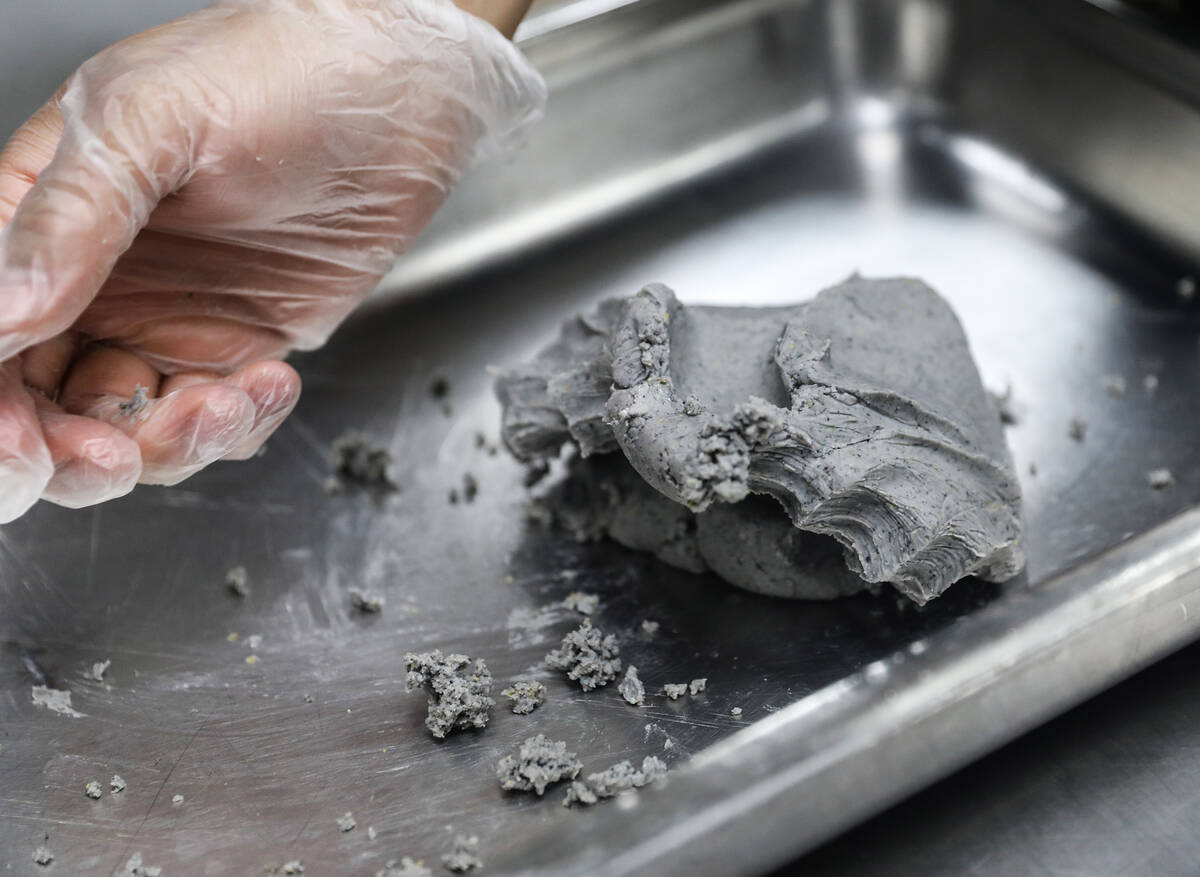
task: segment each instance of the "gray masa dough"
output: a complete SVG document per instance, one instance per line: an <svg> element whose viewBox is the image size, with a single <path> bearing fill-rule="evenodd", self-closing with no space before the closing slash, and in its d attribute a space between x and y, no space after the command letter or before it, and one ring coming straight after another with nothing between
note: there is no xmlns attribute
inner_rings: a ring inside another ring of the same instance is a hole
<svg viewBox="0 0 1200 877"><path fill-rule="evenodd" d="M966 575L1002 582L1022 569L1020 493L995 406L982 385L961 326L948 304L931 287L912 279L865 279L855 276L801 304L773 308L683 307L669 288L654 283L630 298L605 300L594 312L568 322L557 341L524 366L504 373L498 379L505 443L518 458L535 462L556 456L567 443L577 446L582 458L601 453L615 459L583 470L600 476L596 506L575 506L575 534L605 535L685 569L712 570L742 588L780 596L828 598L887 583L923 604Z"/></svg>

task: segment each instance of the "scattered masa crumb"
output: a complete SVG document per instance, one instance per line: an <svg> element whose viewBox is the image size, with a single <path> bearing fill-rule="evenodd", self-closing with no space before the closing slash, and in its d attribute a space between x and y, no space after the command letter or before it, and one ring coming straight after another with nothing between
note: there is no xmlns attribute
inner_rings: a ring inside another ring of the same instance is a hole
<svg viewBox="0 0 1200 877"><path fill-rule="evenodd" d="M704 407L696 395L690 394L685 398L683 406L684 413L688 416L697 416L703 413Z"/></svg>
<svg viewBox="0 0 1200 877"><path fill-rule="evenodd" d="M705 691L707 686L707 678L698 678L692 680L689 684L688 689L690 695L695 696Z"/></svg>
<svg viewBox="0 0 1200 877"><path fill-rule="evenodd" d="M639 677L636 666L629 665L622 681L618 686L618 691L626 702L635 706L640 706L644 704L645 694L645 688Z"/></svg>
<svg viewBox="0 0 1200 877"><path fill-rule="evenodd" d="M121 877L161 877L162 871L162 867L155 867L144 865L140 852L135 852L130 858L126 864Z"/></svg>
<svg viewBox="0 0 1200 877"><path fill-rule="evenodd" d="M511 709L514 714L525 715L532 713L536 708L545 702L547 690L545 685L535 680L518 680L500 693L513 701Z"/></svg>
<svg viewBox="0 0 1200 877"><path fill-rule="evenodd" d="M332 492L337 492L342 484L351 483L368 487L396 489L390 477L389 472L393 459L386 447L376 444L359 432L349 431L336 440L332 445L333 474L325 487Z"/></svg>
<svg viewBox="0 0 1200 877"><path fill-rule="evenodd" d="M103 794L103 790L99 782L94 780L87 782L84 788L84 795L94 800L97 800L101 798Z"/></svg>
<svg viewBox="0 0 1200 877"><path fill-rule="evenodd" d="M184 796L181 794L175 794L171 800L172 805L176 806L184 804Z"/></svg>
<svg viewBox="0 0 1200 877"><path fill-rule="evenodd" d="M384 869L376 871L375 877L432 877L432 872L424 866L422 860L414 860L406 856L398 860L387 860Z"/></svg>
<svg viewBox="0 0 1200 877"><path fill-rule="evenodd" d="M1164 490L1175 486L1175 479L1172 472L1166 468L1159 468L1147 472L1147 480L1150 486L1156 490Z"/></svg>
<svg viewBox="0 0 1200 877"><path fill-rule="evenodd" d="M688 683L666 683L663 687L663 692L669 699L674 700L678 699L688 692Z"/></svg>
<svg viewBox="0 0 1200 877"><path fill-rule="evenodd" d="M107 659L99 662L94 662L89 670L84 673L85 677L96 682L102 682L105 674L112 663L111 659Z"/></svg>
<svg viewBox="0 0 1200 877"><path fill-rule="evenodd" d="M139 384L135 386L135 391L130 399L118 404L118 416L129 418L133 418L141 414L148 404L149 399L148 394L148 387Z"/></svg>
<svg viewBox="0 0 1200 877"><path fill-rule="evenodd" d="M733 707L730 711L731 715L736 717L742 715L743 711L742 707Z"/></svg>
<svg viewBox="0 0 1200 877"><path fill-rule="evenodd" d="M586 691L605 686L616 678L622 667L615 635L605 635L593 626L589 618L585 618L578 628L565 635L559 648L545 655L545 663L551 668L565 671L569 679L579 682L582 690Z"/></svg>
<svg viewBox="0 0 1200 877"><path fill-rule="evenodd" d="M564 607L588 616L593 615L597 610L599 603L599 598L597 595L576 591L567 595L563 602Z"/></svg>
<svg viewBox="0 0 1200 877"><path fill-rule="evenodd" d="M369 840L373 841L377 838L377 833L376 829L372 826L368 826L367 831L367 835Z"/></svg>
<svg viewBox="0 0 1200 877"><path fill-rule="evenodd" d="M479 840L477 836L468 836L460 834L454 837L453 852L442 856L442 861L445 868L453 873L463 873L483 867L483 862L478 856Z"/></svg>
<svg viewBox="0 0 1200 877"><path fill-rule="evenodd" d="M249 594L248 579L247 572L244 566L239 566L234 567L227 571L225 581L227 587L230 593L239 598L246 598Z"/></svg>
<svg viewBox="0 0 1200 877"><path fill-rule="evenodd" d="M350 811L348 811L342 816L337 818L336 823L340 832L345 833L352 831L357 827L357 823Z"/></svg>
<svg viewBox="0 0 1200 877"><path fill-rule="evenodd" d="M492 678L483 659L475 660L473 666L470 657L460 654L445 655L439 650L421 654L409 653L405 656L407 672L406 689L410 691L423 687L428 697L428 710L425 725L436 738L442 739L453 729L485 728L495 701L491 696Z"/></svg>
<svg viewBox="0 0 1200 877"><path fill-rule="evenodd" d="M356 590L351 590L350 595L350 599L353 607L363 613L377 613L381 612L385 603L385 599L382 595L370 592L363 592Z"/></svg>
<svg viewBox="0 0 1200 877"><path fill-rule="evenodd" d="M114 795L118 794L124 791L128 786L121 776L114 774L110 780L110 792Z"/></svg>
<svg viewBox="0 0 1200 877"><path fill-rule="evenodd" d="M44 685L33 685L32 690L32 700L35 705L59 714L75 718L85 717L86 715L72 708L71 699L71 692L49 688Z"/></svg>
<svg viewBox="0 0 1200 877"><path fill-rule="evenodd" d="M543 795L548 786L566 779L574 779L582 768L582 764L575 755L567 750L565 741L548 741L543 735L539 734L525 740L520 746L517 753L504 756L497 764L496 774L502 788L506 791L533 791L539 796Z"/></svg>
<svg viewBox="0 0 1200 877"><path fill-rule="evenodd" d="M43 867L50 865L54 860L54 855L44 846L39 846L32 852L32 861L36 864Z"/></svg>
<svg viewBox="0 0 1200 877"><path fill-rule="evenodd" d="M563 806L568 807L575 803L591 805L630 789L643 787L664 775L667 770L666 764L655 756L645 756L640 769L635 769L630 761L626 760L613 765L601 772L591 774L583 781L576 780L571 783L564 796Z"/></svg>
<svg viewBox="0 0 1200 877"><path fill-rule="evenodd" d="M641 624L641 628L642 632L649 636L653 636L657 634L660 628L660 621L644 620Z"/></svg>

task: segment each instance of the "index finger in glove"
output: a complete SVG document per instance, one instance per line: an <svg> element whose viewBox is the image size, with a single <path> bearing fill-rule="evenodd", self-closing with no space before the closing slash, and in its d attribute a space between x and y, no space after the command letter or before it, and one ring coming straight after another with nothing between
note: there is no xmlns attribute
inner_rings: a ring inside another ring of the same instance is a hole
<svg viewBox="0 0 1200 877"><path fill-rule="evenodd" d="M128 248L159 200L175 188L187 172L188 160L183 123L175 110L180 103L143 71L138 82L123 86L121 93L88 95L84 73L77 73L60 101L64 127L52 160L38 171L50 131L26 144L26 137L8 151L7 201L19 194L23 181L30 183L0 235L0 362L67 329L94 298L121 254Z"/></svg>
<svg viewBox="0 0 1200 877"><path fill-rule="evenodd" d="M17 364L13 362L0 366L0 523L5 523L18 517L35 503L54 473L54 466L39 425L32 398L21 382L16 371Z"/></svg>

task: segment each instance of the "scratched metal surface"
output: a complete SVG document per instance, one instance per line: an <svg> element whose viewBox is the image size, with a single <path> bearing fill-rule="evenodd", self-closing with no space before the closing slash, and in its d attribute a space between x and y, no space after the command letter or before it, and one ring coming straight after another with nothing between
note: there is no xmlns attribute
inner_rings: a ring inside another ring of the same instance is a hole
<svg viewBox="0 0 1200 877"><path fill-rule="evenodd" d="M1006 588L966 581L925 611L914 611L888 593L823 604L784 603L737 592L714 579L681 573L607 544L577 545L526 520L522 471L495 446L497 414L486 366L519 360L549 338L563 318L605 296L660 279L694 302L778 303L804 297L852 272L920 274L952 300L990 386L1011 385L1019 422L1008 431L1024 489L1030 563L1025 588L1183 509L1200 495L1194 425L1198 314L1173 294L1186 265L1123 221L1021 163L1020 157L951 125L906 120L878 102L869 102L637 213L442 288L435 296L380 305L345 327L323 351L296 359L306 384L301 406L260 459L213 469L174 489L145 488L102 508L73 512L44 506L0 533L0 863L12 873L116 874L135 851L168 874L246 874L299 858L311 874L372 874L386 859L409 855L435 865L456 831L480 835L484 852L555 825L570 833L575 815L547 799L503 795L493 776L494 762L532 732L567 740L590 770L653 752L673 763L1005 595ZM705 696L632 709L612 689L584 695L541 667L540 657L576 620L564 610L536 632L509 627L511 613L556 603L574 589L599 594L598 626L615 634L650 686L708 676ZM551 689L546 706L529 717L512 716L501 704L489 729L434 742L423 729L424 698L403 693L402 654L435 646L486 658L499 683L532 674ZM370 433L392 448L400 491L388 496L324 493L329 443L349 426ZM42 682L71 691L77 719L34 706L30 687ZM383 592L388 602L379 617L357 614L348 595L354 586ZM241 602L224 590L224 572L237 563L248 569L252 594ZM82 786L118 773L127 790L92 802ZM469 472L481 485L475 501L452 504L447 497ZM1176 472L1175 489L1152 491L1145 472L1162 465ZM29 855L43 841L57 857L51 873L36 869ZM1100 378L1109 372L1126 378L1124 398L1108 395ZM113 660L103 684L83 676L93 661ZM1091 423L1084 442L1067 437L1073 414ZM342 835L334 820L349 809L360 827ZM444 401L428 391L436 376L451 383ZM663 623L654 639L638 632L643 618Z"/></svg>

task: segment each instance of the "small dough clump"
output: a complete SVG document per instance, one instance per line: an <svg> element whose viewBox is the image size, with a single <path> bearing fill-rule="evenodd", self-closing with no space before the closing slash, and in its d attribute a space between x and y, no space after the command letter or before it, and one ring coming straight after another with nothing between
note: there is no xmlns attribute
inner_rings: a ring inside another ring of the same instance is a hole
<svg viewBox="0 0 1200 877"><path fill-rule="evenodd" d="M663 687L664 694L671 700L676 700L684 696L688 691L688 683L666 683Z"/></svg>
<svg viewBox="0 0 1200 877"><path fill-rule="evenodd" d="M384 869L376 870L375 877L432 877L432 871L423 865L422 861L415 861L410 857L405 856L398 860L386 860Z"/></svg>
<svg viewBox="0 0 1200 877"><path fill-rule="evenodd" d="M423 687L428 695L428 711L425 725L436 738L444 738L452 729L486 728L495 700L491 697L492 677L482 658L473 662L468 656L460 654L443 655L440 650L420 654L408 653L405 658L407 671L406 688L410 691Z"/></svg>
<svg viewBox="0 0 1200 877"><path fill-rule="evenodd" d="M354 818L352 812L348 811L342 816L337 818L336 822L339 832L347 833L353 830L357 827L357 822Z"/></svg>
<svg viewBox="0 0 1200 877"><path fill-rule="evenodd" d="M590 619L585 618L579 627L565 636L559 648L547 654L545 660L548 667L565 671L569 679L577 681L584 692L607 685L616 678L622 666L619 656L619 649L614 635L605 635L591 624Z"/></svg>
<svg viewBox="0 0 1200 877"><path fill-rule="evenodd" d="M597 610L599 603L599 596L592 594L588 594L576 591L571 593L564 599L563 604L566 608L580 613L589 616L593 615Z"/></svg>
<svg viewBox="0 0 1200 877"><path fill-rule="evenodd" d="M644 686L638 675L637 668L633 665L629 665L622 681L618 686L618 691L626 702L635 706L640 706L644 704L645 694Z"/></svg>
<svg viewBox="0 0 1200 877"><path fill-rule="evenodd" d="M545 702L547 690L544 684L535 680L517 680L509 688L502 690L501 694L512 700L512 713L525 716Z"/></svg>
<svg viewBox="0 0 1200 877"><path fill-rule="evenodd" d="M463 873L482 868L484 862L478 857L479 840L477 836L468 836L459 834L454 837L453 852L442 856L442 861L445 868L453 873Z"/></svg>
<svg viewBox="0 0 1200 877"><path fill-rule="evenodd" d="M84 788L84 792L85 796L94 800L97 800L101 798L103 794L102 788L99 782L92 780L87 783Z"/></svg>
<svg viewBox="0 0 1200 877"><path fill-rule="evenodd" d="M626 760L618 763L601 772L588 775L585 781L573 781L566 792L562 806L569 806L576 803L587 805L596 804L599 800L612 797L625 790L642 787L666 774L667 768L665 763L655 756L648 756L644 758L640 769L635 769L630 761Z"/></svg>
<svg viewBox="0 0 1200 877"><path fill-rule="evenodd" d="M502 789L509 791L533 791L539 796L543 795L548 786L566 779L574 779L582 768L582 764L575 755L567 750L565 742L547 740L542 734L524 740L515 755L504 756L498 763L496 773Z"/></svg>
<svg viewBox="0 0 1200 877"><path fill-rule="evenodd" d="M336 492L346 483L367 487L394 489L395 485L390 476L393 459L387 448L376 444L359 432L349 431L334 441L332 448L332 459L333 473L326 487L332 492Z"/></svg>

